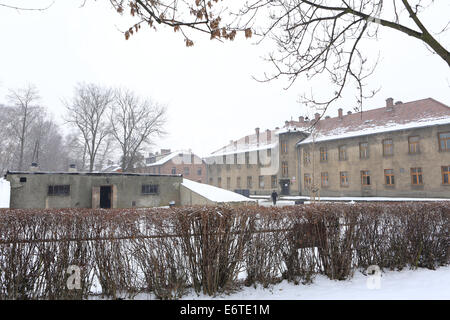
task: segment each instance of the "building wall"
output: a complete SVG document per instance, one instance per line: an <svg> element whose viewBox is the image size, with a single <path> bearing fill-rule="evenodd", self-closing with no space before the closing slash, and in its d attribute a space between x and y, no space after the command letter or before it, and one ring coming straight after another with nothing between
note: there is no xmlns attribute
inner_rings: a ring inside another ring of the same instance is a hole
<svg viewBox="0 0 450 320"><path fill-rule="evenodd" d="M298 159L296 144L304 135L299 132L288 132L279 135L279 142L276 148L271 150L270 164L267 162L269 158L262 159L267 153L267 148L259 151L260 158L258 164L258 152L254 151L249 152L249 164L245 163L245 151L237 153L238 160L238 164L234 164L234 154L226 155L224 160L222 156L214 157L215 163L212 158L208 160L207 169L207 183L232 191L237 190L248 189L251 195L266 195L271 194L274 189L279 193L281 192L280 182L289 181L289 195L298 195ZM287 163L287 173L283 174L282 165L283 161ZM276 176L276 185L272 185L272 175ZM287 150L282 150L283 144L281 141L286 141ZM247 186L247 177L251 177L251 186ZM261 175L263 184L258 183ZM240 177L240 185L238 185L238 177ZM229 177L230 185L226 184Z"/></svg>
<svg viewBox="0 0 450 320"><path fill-rule="evenodd" d="M171 201L175 201L176 205L180 203L180 184L183 178L179 176L165 176L118 174L89 174L67 173L53 174L37 173L13 173L7 175L7 179L11 184L11 208L67 208L71 207L86 208L91 208L93 204L92 200L93 188L108 185L113 186L113 202L116 208L145 207L166 206ZM70 185L70 195L66 196L48 196L48 185ZM146 195L142 194L142 184L155 184L159 186L158 194L154 195ZM26 178L26 182L20 182L20 178Z"/></svg>
<svg viewBox="0 0 450 320"><path fill-rule="evenodd" d="M320 186L320 196L386 196L409 197L450 197L450 185L443 185L441 167L450 165L450 152L439 151L438 132L450 132L450 124L431 127L410 129L406 130L328 141L305 145L299 144L299 153L301 161L300 175L301 181L301 193L309 196L309 191L304 184L304 174L310 174L314 183L321 185L321 173L328 172L328 186ZM422 168L423 185L412 185L410 169L416 167ZM420 153L410 155L408 140L409 136L419 136ZM369 159L360 159L359 147L359 142L369 142ZM383 139L393 139L393 155L383 155ZM394 169L394 185L385 185L384 169ZM362 170L370 170L371 186L362 186L361 175ZM348 171L349 185L344 187L340 185L340 171ZM339 149L340 145L345 145L347 150L347 160L339 160ZM327 147L328 161L320 161L320 147ZM305 150L310 150L311 163L305 165L304 154Z"/></svg>

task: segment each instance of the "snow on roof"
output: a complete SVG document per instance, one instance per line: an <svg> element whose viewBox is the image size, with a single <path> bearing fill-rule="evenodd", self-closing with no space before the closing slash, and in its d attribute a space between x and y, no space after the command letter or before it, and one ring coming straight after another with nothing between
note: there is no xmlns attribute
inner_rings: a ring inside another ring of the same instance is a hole
<svg viewBox="0 0 450 320"><path fill-rule="evenodd" d="M426 119L422 119L418 121L411 122L403 124L399 124L393 121L388 122L383 125L377 125L361 127L361 130L354 130L348 131L348 128L337 128L326 133L321 135L320 133L314 140L317 142L327 141L337 139L342 139L355 137L365 135L370 135L379 133L403 130L408 129L424 127L436 125L450 124L450 116L448 117L432 118ZM313 142L313 138L314 137L310 136L298 143L298 145L307 144Z"/></svg>
<svg viewBox="0 0 450 320"><path fill-rule="evenodd" d="M194 192L206 198L211 201L218 202L253 202L257 200L250 199L244 196L234 192L213 186L206 184L199 183L188 179L184 178L182 184L184 186Z"/></svg>
<svg viewBox="0 0 450 320"><path fill-rule="evenodd" d="M217 151L207 156L206 158L217 157L219 156L230 155L237 153L251 152L276 148L278 145L278 141L275 142L270 144L255 145L257 144L247 145L241 146L241 148L237 148L229 147L228 146L221 150L222 152Z"/></svg>
<svg viewBox="0 0 450 320"><path fill-rule="evenodd" d="M390 108L385 107L376 109L368 110L361 113L356 113L345 115L341 118L337 117L318 121L315 127L316 133L314 140L316 142L355 137L365 135L423 127L446 124L450 124L450 108L447 106L431 98L404 103L397 104ZM297 144L299 145L305 144L313 142L313 134L308 137Z"/></svg>
<svg viewBox="0 0 450 320"><path fill-rule="evenodd" d="M153 163L146 165L148 167L161 165L167 162L179 154L181 152L172 152L159 160Z"/></svg>

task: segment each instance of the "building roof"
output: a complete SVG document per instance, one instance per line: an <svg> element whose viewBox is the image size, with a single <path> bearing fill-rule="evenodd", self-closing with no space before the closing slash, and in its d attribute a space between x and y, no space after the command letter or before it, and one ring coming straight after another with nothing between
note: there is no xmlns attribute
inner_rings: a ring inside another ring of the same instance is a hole
<svg viewBox="0 0 450 320"><path fill-rule="evenodd" d="M298 143L299 145L313 142L317 142L354 137L392 131L446 124L450 124L450 107L431 98L419 100L405 103L398 103L390 107L385 107L364 111L359 113L345 114L341 118L337 117L319 120L315 126L316 134L311 135Z"/></svg>
<svg viewBox="0 0 450 320"><path fill-rule="evenodd" d="M174 151L164 156L164 157L153 163L147 164L146 167L150 167L163 165L164 164L173 159L181 154L183 156L180 156L181 160L186 162L190 164L191 160L191 155L193 155L199 159L201 158L197 156L191 151L187 151L179 150L178 151ZM188 158L184 159L185 156L188 156Z"/></svg>
<svg viewBox="0 0 450 320"><path fill-rule="evenodd" d="M256 202L256 200L248 198L240 194L224 189L206 184L196 182L184 178L182 184L183 186L209 200L215 202L223 203L226 202Z"/></svg>
<svg viewBox="0 0 450 320"><path fill-rule="evenodd" d="M13 175L11 174L20 175L26 175L30 174L35 175L76 175L97 176L153 176L180 177L183 175L179 174L157 174L145 173L113 172L59 172L37 171L7 171L6 175Z"/></svg>

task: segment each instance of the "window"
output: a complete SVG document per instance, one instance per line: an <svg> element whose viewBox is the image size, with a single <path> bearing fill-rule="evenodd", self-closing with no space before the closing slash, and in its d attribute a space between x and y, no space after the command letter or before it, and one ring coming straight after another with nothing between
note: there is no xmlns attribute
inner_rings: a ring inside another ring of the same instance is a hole
<svg viewBox="0 0 450 320"><path fill-rule="evenodd" d="M393 185L395 184L394 175L394 170L392 169L385 169L384 172L385 180L385 184L388 185Z"/></svg>
<svg viewBox="0 0 450 320"><path fill-rule="evenodd" d="M234 154L234 164L237 164L237 154Z"/></svg>
<svg viewBox="0 0 450 320"><path fill-rule="evenodd" d="M271 188L277 188L277 177L276 175L272 175L271 178Z"/></svg>
<svg viewBox="0 0 450 320"><path fill-rule="evenodd" d="M303 157L304 165L306 165L310 163L311 162L310 153L309 151L303 150Z"/></svg>
<svg viewBox="0 0 450 320"><path fill-rule="evenodd" d="M448 166L442 166L441 171L442 169L442 184L450 185L450 165Z"/></svg>
<svg viewBox="0 0 450 320"><path fill-rule="evenodd" d="M252 176L248 176L247 179L247 188L250 189L252 188Z"/></svg>
<svg viewBox="0 0 450 320"><path fill-rule="evenodd" d="M288 153L287 142L288 141L284 140L281 143L281 152L284 153Z"/></svg>
<svg viewBox="0 0 450 320"><path fill-rule="evenodd" d="M227 155L223 155L222 158L223 164L226 164L227 163L226 156Z"/></svg>
<svg viewBox="0 0 450 320"><path fill-rule="evenodd" d="M310 187L312 182L311 177L311 175L309 174L304 174L304 188L306 189Z"/></svg>
<svg viewBox="0 0 450 320"><path fill-rule="evenodd" d="M236 182L237 188L241 188L241 177L237 177L237 181Z"/></svg>
<svg viewBox="0 0 450 320"><path fill-rule="evenodd" d="M227 189L230 189L231 187L231 178L229 177L227 177Z"/></svg>
<svg viewBox="0 0 450 320"><path fill-rule="evenodd" d="M282 175L283 177L287 177L288 175L288 163L287 161L283 161L282 164Z"/></svg>
<svg viewBox="0 0 450 320"><path fill-rule="evenodd" d="M171 170L172 175L173 174L176 174L176 169L174 166Z"/></svg>
<svg viewBox="0 0 450 320"><path fill-rule="evenodd" d="M249 165L249 152L245 152L245 164Z"/></svg>
<svg viewBox="0 0 450 320"><path fill-rule="evenodd" d="M370 171L361 171L361 181L362 185L363 185L367 186L371 184L370 177Z"/></svg>
<svg viewBox="0 0 450 320"><path fill-rule="evenodd" d="M328 157L327 156L327 149L325 147L321 147L320 150L320 161L327 161Z"/></svg>
<svg viewBox="0 0 450 320"><path fill-rule="evenodd" d="M222 186L222 181L221 177L218 177L217 181L217 185L220 189Z"/></svg>
<svg viewBox="0 0 450 320"><path fill-rule="evenodd" d="M144 184L146 185L142 185L142 194L157 194L158 192L159 187L158 185Z"/></svg>
<svg viewBox="0 0 450 320"><path fill-rule="evenodd" d="M48 187L48 195L51 196L66 196L70 195L70 185L51 185L49 186Z"/></svg>
<svg viewBox="0 0 450 320"><path fill-rule="evenodd" d="M184 167L184 175L189 175L190 169L189 171L189 167Z"/></svg>
<svg viewBox="0 0 450 320"><path fill-rule="evenodd" d="M347 160L347 157L346 146L344 145L338 147L339 156L339 160L342 161Z"/></svg>
<svg viewBox="0 0 450 320"><path fill-rule="evenodd" d="M420 152L419 143L419 136L410 136L412 137L408 137L409 151L410 154L416 154Z"/></svg>
<svg viewBox="0 0 450 320"><path fill-rule="evenodd" d="M447 133L439 133L439 150L442 151L450 151L450 132L445 132Z"/></svg>
<svg viewBox="0 0 450 320"><path fill-rule="evenodd" d="M414 185L421 185L423 184L422 169L422 168L418 167L420 168L411 168L411 184Z"/></svg>
<svg viewBox="0 0 450 320"><path fill-rule="evenodd" d="M340 185L345 187L349 185L349 183L348 172L344 171L345 172L340 172Z"/></svg>
<svg viewBox="0 0 450 320"><path fill-rule="evenodd" d="M20 182L23 183L27 182L27 178L25 177L20 177Z"/></svg>
<svg viewBox="0 0 450 320"><path fill-rule="evenodd" d="M323 187L327 187L328 185L328 173L326 172L322 172L321 175L321 186Z"/></svg>
<svg viewBox="0 0 450 320"><path fill-rule="evenodd" d="M360 159L365 159L369 158L369 147L367 142L364 142L359 144L360 154Z"/></svg>
<svg viewBox="0 0 450 320"><path fill-rule="evenodd" d="M271 156L271 149L267 149L267 157L270 158Z"/></svg>
<svg viewBox="0 0 450 320"><path fill-rule="evenodd" d="M211 176L209 179L209 184L212 185L213 185L213 179Z"/></svg>
<svg viewBox="0 0 450 320"><path fill-rule="evenodd" d="M259 176L259 187L260 189L264 189L264 176Z"/></svg>
<svg viewBox="0 0 450 320"><path fill-rule="evenodd" d="M384 156L388 156L393 155L393 140L391 139L387 139L383 140L383 154Z"/></svg>
<svg viewBox="0 0 450 320"><path fill-rule="evenodd" d="M202 168L197 168L197 175L201 176L202 174Z"/></svg>

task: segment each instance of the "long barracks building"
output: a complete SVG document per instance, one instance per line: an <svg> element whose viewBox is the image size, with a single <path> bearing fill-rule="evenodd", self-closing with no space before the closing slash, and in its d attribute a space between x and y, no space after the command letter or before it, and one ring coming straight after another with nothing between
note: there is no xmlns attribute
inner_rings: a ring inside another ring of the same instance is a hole
<svg viewBox="0 0 450 320"><path fill-rule="evenodd" d="M388 98L384 107L357 113L344 113L340 108L337 117L328 117L319 120L319 114L309 122L302 117L295 121L286 121L284 127L260 132L259 128L255 129L255 133L234 141L214 152L206 158L208 183L244 194L269 194L274 190L285 195L309 195L312 190L319 190L321 196L368 196L417 197L450 197L450 108L431 98L404 103Z"/></svg>

